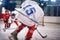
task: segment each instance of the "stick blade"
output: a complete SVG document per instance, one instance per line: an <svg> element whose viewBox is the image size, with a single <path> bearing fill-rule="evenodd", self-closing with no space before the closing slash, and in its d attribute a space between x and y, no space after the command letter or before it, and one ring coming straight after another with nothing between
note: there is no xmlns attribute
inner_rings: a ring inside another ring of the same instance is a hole
<svg viewBox="0 0 60 40"><path fill-rule="evenodd" d="M46 35L44 36L42 36L42 38L46 38L48 36Z"/></svg>

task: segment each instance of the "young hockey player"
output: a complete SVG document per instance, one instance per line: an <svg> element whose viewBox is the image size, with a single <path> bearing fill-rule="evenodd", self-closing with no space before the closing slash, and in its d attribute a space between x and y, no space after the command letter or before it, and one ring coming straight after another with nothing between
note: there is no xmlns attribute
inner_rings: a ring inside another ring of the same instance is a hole
<svg viewBox="0 0 60 40"><path fill-rule="evenodd" d="M19 25L17 19L16 20L15 15L16 14L12 13L8 21L9 25L10 28L10 26L13 22L18 26Z"/></svg>
<svg viewBox="0 0 60 40"><path fill-rule="evenodd" d="M10 14L8 10L6 8L5 14L3 14L3 18L5 26L5 29L9 27L8 24L8 20L10 16Z"/></svg>
<svg viewBox="0 0 60 40"><path fill-rule="evenodd" d="M30 40L32 37L34 30L35 32L36 26L37 22L36 24L35 22L30 19L32 19L38 22L40 21L38 20L43 20L42 23L43 21L42 25L44 25L44 21L43 18L44 20L43 16L44 18L44 13L41 7L39 7L39 5L35 2L30 0L26 0L26 1L22 3L21 7L22 7L20 11L19 9L20 13L17 15L17 19L21 22L21 24L15 31L11 33L11 37L12 36L14 40L18 40L17 35L23 28L27 26L29 30L28 31L25 37L25 40ZM22 13L21 14L21 12L22 12Z"/></svg>

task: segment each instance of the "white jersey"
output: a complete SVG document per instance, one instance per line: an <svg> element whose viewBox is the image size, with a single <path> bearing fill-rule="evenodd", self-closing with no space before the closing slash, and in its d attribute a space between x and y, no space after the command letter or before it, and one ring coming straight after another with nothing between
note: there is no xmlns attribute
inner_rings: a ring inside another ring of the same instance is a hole
<svg viewBox="0 0 60 40"><path fill-rule="evenodd" d="M15 17L13 20L13 17L12 19L10 15L8 22L9 23L13 23L15 21Z"/></svg>
<svg viewBox="0 0 60 40"><path fill-rule="evenodd" d="M26 1L22 3L21 7L22 7L21 10L17 10L23 13L24 15L21 14L20 12L17 16L18 20L20 20L24 24L29 26L31 26L35 24L35 22L33 22L32 20L29 20L32 19L38 22L41 20L44 14L44 13L41 7L39 7L39 5L36 2L33 1ZM27 17L23 16L26 15ZM27 17L29 17L28 19ZM30 18L30 19L29 19Z"/></svg>

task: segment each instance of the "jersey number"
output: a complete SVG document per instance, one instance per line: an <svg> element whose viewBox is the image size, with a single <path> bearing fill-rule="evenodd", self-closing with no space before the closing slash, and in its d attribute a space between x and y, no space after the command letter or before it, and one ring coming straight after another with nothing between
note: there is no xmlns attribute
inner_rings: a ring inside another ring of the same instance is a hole
<svg viewBox="0 0 60 40"><path fill-rule="evenodd" d="M23 8L27 15L30 15L36 12L35 8L33 7L31 6L33 5L27 5L27 6Z"/></svg>

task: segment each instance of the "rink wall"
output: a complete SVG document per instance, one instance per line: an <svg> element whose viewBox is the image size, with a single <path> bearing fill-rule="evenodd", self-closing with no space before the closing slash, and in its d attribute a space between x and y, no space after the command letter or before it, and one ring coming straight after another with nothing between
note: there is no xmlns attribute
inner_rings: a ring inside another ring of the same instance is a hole
<svg viewBox="0 0 60 40"><path fill-rule="evenodd" d="M44 22L47 23L56 23L60 24L60 17L48 16L44 16Z"/></svg>
<svg viewBox="0 0 60 40"><path fill-rule="evenodd" d="M44 16L44 22L47 23L59 23L60 25L60 17L50 16ZM1 13L5 13L5 9L3 7L2 11L4 11ZM19 8L18 7L18 9L19 9ZM13 13L13 12L12 11L12 13ZM16 13L16 12L15 11L15 13Z"/></svg>

